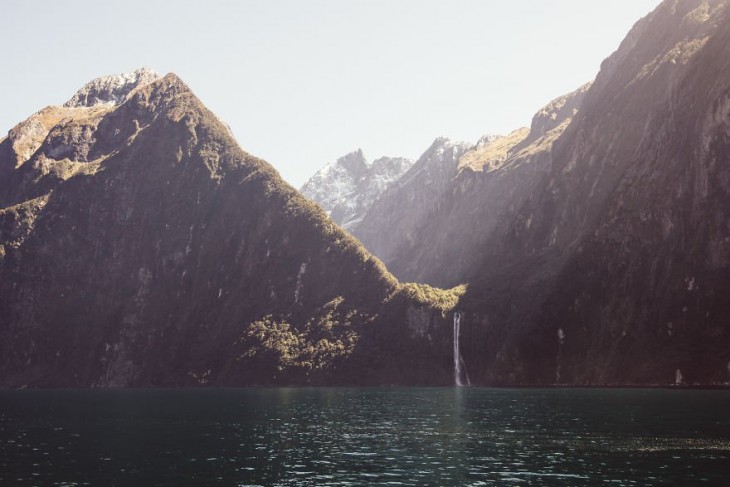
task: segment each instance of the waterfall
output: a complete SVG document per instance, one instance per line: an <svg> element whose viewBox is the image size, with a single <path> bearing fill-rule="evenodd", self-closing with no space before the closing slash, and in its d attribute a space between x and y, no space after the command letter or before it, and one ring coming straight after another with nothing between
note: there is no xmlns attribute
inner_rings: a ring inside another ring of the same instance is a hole
<svg viewBox="0 0 730 487"><path fill-rule="evenodd" d="M455 311L454 315L453 328L453 345L454 367L455 386L460 386L464 385L462 382L462 366L464 362L460 354L459 347L460 324L461 320L461 313ZM468 374L466 378L468 386L469 384ZM465 365L464 367L464 374L465 372Z"/></svg>

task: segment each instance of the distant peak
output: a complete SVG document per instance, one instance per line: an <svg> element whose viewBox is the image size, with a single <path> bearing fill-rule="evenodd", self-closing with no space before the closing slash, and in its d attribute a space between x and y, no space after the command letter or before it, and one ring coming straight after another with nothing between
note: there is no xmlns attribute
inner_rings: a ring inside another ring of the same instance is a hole
<svg viewBox="0 0 730 487"><path fill-rule="evenodd" d="M131 72L100 77L93 80L85 84L69 101L64 104L65 107L92 107L97 105L106 104L116 105L122 103L130 92L139 86L143 86L151 83L161 78L161 75L153 70L144 67Z"/></svg>
<svg viewBox="0 0 730 487"><path fill-rule="evenodd" d="M359 172L367 169L368 165L368 162L363 153L361 148L357 150L347 154L339 158L336 162L336 164L345 168L349 171L353 172Z"/></svg>
<svg viewBox="0 0 730 487"><path fill-rule="evenodd" d="M355 150L340 157L338 160L354 159L358 159L365 160L365 157L361 148L359 148Z"/></svg>
<svg viewBox="0 0 730 487"><path fill-rule="evenodd" d="M431 145L432 148L441 147L462 146L469 143L464 141L456 140L446 136L440 136L435 139Z"/></svg>
<svg viewBox="0 0 730 487"><path fill-rule="evenodd" d="M451 138L444 136L438 136L424 154L435 154L433 153L441 154L447 151L463 151L472 146L473 146L473 143L452 140Z"/></svg>

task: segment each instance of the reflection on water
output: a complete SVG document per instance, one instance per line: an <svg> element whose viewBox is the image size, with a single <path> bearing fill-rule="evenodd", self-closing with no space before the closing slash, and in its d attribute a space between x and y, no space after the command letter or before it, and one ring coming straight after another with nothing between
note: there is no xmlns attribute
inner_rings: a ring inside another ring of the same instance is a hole
<svg viewBox="0 0 730 487"><path fill-rule="evenodd" d="M658 485L670 481L679 485L722 484L730 477L730 391L429 388L277 388L212 390L0 391L0 485L188 485L192 484L259 485L527 485Z"/></svg>

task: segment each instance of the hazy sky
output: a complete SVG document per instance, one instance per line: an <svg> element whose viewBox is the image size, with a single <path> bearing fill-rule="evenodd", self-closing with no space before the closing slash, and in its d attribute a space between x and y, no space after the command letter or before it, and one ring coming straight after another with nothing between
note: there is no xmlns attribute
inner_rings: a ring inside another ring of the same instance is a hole
<svg viewBox="0 0 730 487"><path fill-rule="evenodd" d="M4 71L0 77L0 132L4 133L32 113L49 104L62 104L89 79L148 66L162 73L176 72L208 106L230 125L242 148L272 163L288 181L298 187L321 166L360 147L370 159L385 155L417 158L438 135L472 141L487 133L500 134L528 125L534 112L546 103L596 77L601 61L615 50L634 22L657 6L660 0L294 0L184 1L126 0L122 2L0 0L3 20L0 32Z"/></svg>

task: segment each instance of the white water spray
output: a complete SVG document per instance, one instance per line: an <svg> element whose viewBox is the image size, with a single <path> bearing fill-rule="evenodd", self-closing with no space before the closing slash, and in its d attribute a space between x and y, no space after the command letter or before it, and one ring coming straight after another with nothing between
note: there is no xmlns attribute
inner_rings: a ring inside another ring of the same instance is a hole
<svg viewBox="0 0 730 487"><path fill-rule="evenodd" d="M464 385L462 382L462 368L463 360L461 357L459 349L459 341L460 329L461 315L458 311L454 313L453 332L453 345L454 367L455 386L460 386ZM466 375L467 386L469 384L468 374Z"/></svg>

